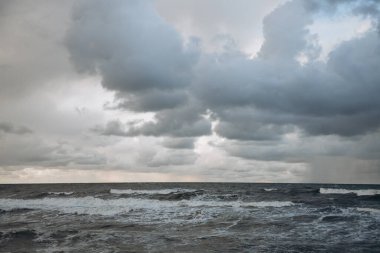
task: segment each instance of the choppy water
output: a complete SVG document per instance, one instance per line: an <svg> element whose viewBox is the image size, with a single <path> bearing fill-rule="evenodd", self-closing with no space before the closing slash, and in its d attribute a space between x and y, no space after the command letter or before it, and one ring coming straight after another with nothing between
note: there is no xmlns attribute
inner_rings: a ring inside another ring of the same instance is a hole
<svg viewBox="0 0 380 253"><path fill-rule="evenodd" d="M380 185L328 185L306 184L236 184L214 183L147 183L145 184L64 184L30 185L0 185L0 252L380 252Z"/></svg>

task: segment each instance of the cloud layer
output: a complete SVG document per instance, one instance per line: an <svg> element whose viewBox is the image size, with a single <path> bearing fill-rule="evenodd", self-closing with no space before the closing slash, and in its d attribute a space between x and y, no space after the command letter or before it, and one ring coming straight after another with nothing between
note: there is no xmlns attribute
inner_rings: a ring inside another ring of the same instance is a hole
<svg viewBox="0 0 380 253"><path fill-rule="evenodd" d="M190 43L182 41L180 35L153 10L152 5L144 1L107 3L101 1L88 3L77 6L73 15L74 22L68 33L67 43L72 60L79 70L99 73L103 77L102 83L105 88L116 91L121 102L118 107L138 112L143 111L157 112L155 123L149 123L139 128L130 125L127 135L158 135L162 134L190 136L208 134L206 122L202 123L202 116L209 110L219 122L216 130L221 136L232 139L271 139L297 127L312 135L324 135L335 134L343 136L351 136L377 130L380 123L379 119L380 105L377 95L380 91L378 69L380 65L379 36L376 30L368 32L362 37L345 42L331 52L326 64L316 60L319 50L318 45L307 42L313 36L308 29L314 14L304 1L292 1L278 7L263 20L264 42L256 58L250 59L227 41L224 52L216 54L200 54L194 39ZM200 123L205 130L181 130L184 126L198 128ZM301 52L306 58L307 62L301 65L297 58Z"/></svg>
<svg viewBox="0 0 380 253"><path fill-rule="evenodd" d="M103 90L112 94L113 99L97 113L104 115L96 120L94 115L75 129L86 133L74 134L62 156L56 138L67 138L63 132L55 136L40 132L38 142L56 151L43 151L53 157L40 162L30 162L29 165L55 166L50 160L63 161L61 165L94 163L96 168L122 168L140 171L163 171L181 174L184 164L197 175L207 179L210 173L219 176L223 170L228 180L228 174L245 175L243 169L254 175L269 165L280 168L275 173L269 169L255 179L265 180L322 181L333 176L338 182L378 182L380 178L379 156L380 148L376 141L380 132L380 33L379 29L380 7L378 1L304 1L300 0L269 2L257 6L267 11L259 25L251 24L257 29L262 28L261 32L252 32L243 21L228 22L222 17L235 17L243 5L224 2L220 5L222 16L193 12L202 6L207 13L212 13L212 6L195 1L182 10L183 16L176 15L168 1L96 1L67 2L56 22L65 24L65 31L37 28L46 32L48 38L57 42L42 40L33 31L27 39L39 50L30 50L13 59L7 54L1 58L0 71L4 72L2 90L17 97L22 93L14 90L18 86L23 90L30 89L39 94L53 86L51 80L64 76L74 79L93 77L99 79ZM318 36L309 28L323 16L347 15L369 21L371 25L366 31L338 44L335 48L331 48L326 59L321 59L322 49ZM0 136L14 134L14 142L23 141L38 133L25 127L29 122L12 116L0 118ZM0 27L5 33L12 29L22 31L26 28L18 23L16 15L9 15L9 25ZM30 59L55 49L59 52L58 56L38 60L40 64L31 64ZM23 157L15 157L0 166L15 164L28 165ZM356 164L347 169L351 176L340 181L337 171L343 171L347 164ZM253 57L249 52L249 42L263 41ZM20 3L11 4L2 10L9 11L25 7ZM200 27L199 21L205 19L220 25ZM233 13L221 5L233 5L237 10ZM77 156L71 155L75 147L84 152ZM242 22L238 30L232 32L234 22ZM14 66L19 66L23 75L14 74ZM2 48L18 48L9 41ZM191 25L187 26L182 18L187 16ZM124 148L128 154L128 159L122 156ZM102 139L100 146L90 146ZM42 50L43 43L49 44L46 50ZM140 140L138 144L132 144L136 137ZM290 173L293 179L286 178L285 173ZM32 70L23 70L30 65L34 66ZM261 37L251 39L250 33ZM54 1L50 5L60 5ZM12 110L9 105L8 116Z"/></svg>

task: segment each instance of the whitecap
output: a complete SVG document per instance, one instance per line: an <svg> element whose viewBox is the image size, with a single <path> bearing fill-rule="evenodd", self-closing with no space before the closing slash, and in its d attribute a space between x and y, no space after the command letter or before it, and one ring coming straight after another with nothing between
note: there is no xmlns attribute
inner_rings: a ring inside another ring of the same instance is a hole
<svg viewBox="0 0 380 253"><path fill-rule="evenodd" d="M264 191L268 192L275 191L278 189L276 188L264 188Z"/></svg>
<svg viewBox="0 0 380 253"><path fill-rule="evenodd" d="M164 213L168 214L177 212L182 213L192 212L196 209L202 208L206 209L211 208L243 208L254 207L258 208L271 207L285 207L294 205L294 203L289 201L264 201L254 202L232 201L217 201L195 200L167 201L163 201L152 199L129 198L113 199L103 199L89 196L74 198L70 197L66 198L53 198L31 199L0 199L0 209L6 210L10 210L18 208L27 208L52 211L58 211L63 213L76 214L102 215L107 216L111 216L119 214L124 214L132 211L141 210L145 213L150 213L155 216L159 213Z"/></svg>
<svg viewBox="0 0 380 253"><path fill-rule="evenodd" d="M124 189L110 189L110 193L113 194L121 195L122 194L130 194L128 195L137 194L143 194L147 195L164 194L179 193L188 192L193 192L197 190L191 189L185 189L179 188L175 188L173 189L166 189L148 190L144 190Z"/></svg>
<svg viewBox="0 0 380 253"><path fill-rule="evenodd" d="M249 202L245 204L241 205L244 206L263 207L286 207L296 205L293 202L289 201L263 201L259 202Z"/></svg>
<svg viewBox="0 0 380 253"><path fill-rule="evenodd" d="M320 193L323 194L346 194L353 193L357 195L357 196L374 195L380 194L380 189L364 189L356 190L348 189L330 188L320 188Z"/></svg>
<svg viewBox="0 0 380 253"><path fill-rule="evenodd" d="M70 195L74 194L74 192L48 192L49 195Z"/></svg>

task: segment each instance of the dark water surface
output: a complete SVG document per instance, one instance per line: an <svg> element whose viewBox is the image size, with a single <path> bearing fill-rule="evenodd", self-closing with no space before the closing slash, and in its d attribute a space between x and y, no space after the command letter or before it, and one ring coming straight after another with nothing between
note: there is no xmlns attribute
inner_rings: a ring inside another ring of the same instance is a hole
<svg viewBox="0 0 380 253"><path fill-rule="evenodd" d="M144 183L132 184L52 184L30 185L0 185L0 252L380 252L380 185L329 185L307 184L238 184L216 183Z"/></svg>

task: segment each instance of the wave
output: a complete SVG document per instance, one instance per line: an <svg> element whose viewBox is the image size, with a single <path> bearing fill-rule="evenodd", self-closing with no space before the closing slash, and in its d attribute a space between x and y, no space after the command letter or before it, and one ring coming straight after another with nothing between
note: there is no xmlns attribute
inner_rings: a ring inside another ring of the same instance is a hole
<svg viewBox="0 0 380 253"><path fill-rule="evenodd" d="M27 240L31 240L35 239L38 235L36 231L32 229L24 229L26 230L13 231L6 233L5 233L1 236L9 240L10 239L18 239Z"/></svg>
<svg viewBox="0 0 380 253"><path fill-rule="evenodd" d="M263 190L267 192L276 191L277 191L277 188L264 188Z"/></svg>
<svg viewBox="0 0 380 253"><path fill-rule="evenodd" d="M49 195L62 195L60 196L65 195L68 196L66 195L71 195L75 193L73 192L48 192Z"/></svg>
<svg viewBox="0 0 380 253"><path fill-rule="evenodd" d="M369 212L375 214L380 214L380 209L370 208L355 208L359 211L365 212Z"/></svg>
<svg viewBox="0 0 380 253"><path fill-rule="evenodd" d="M68 196L74 194L74 192L32 192L30 193L22 194L21 196L24 198L30 199L34 199L43 198L51 196Z"/></svg>
<svg viewBox="0 0 380 253"><path fill-rule="evenodd" d="M380 194L380 189L364 189L358 190L346 189L328 188L320 188L320 193L323 194L348 194L353 193L357 195L358 196L375 195Z"/></svg>
<svg viewBox="0 0 380 253"><path fill-rule="evenodd" d="M237 208L242 207L262 207L260 208L267 207L286 207L294 205L294 203L290 201L256 201L246 202L238 200L239 201L212 201L200 200L196 200L194 201L188 201L187 205L194 207L200 207L204 206L213 207L233 207Z"/></svg>
<svg viewBox="0 0 380 253"><path fill-rule="evenodd" d="M164 200L132 198L110 199L103 199L92 197L81 197L75 198L69 197L67 198L54 198L32 199L0 199L0 209L7 210L26 208L54 211L58 211L63 213L76 214L102 215L109 216L124 214L138 210L144 210L144 212L150 212L156 214L164 212L165 213L170 213L177 212L184 213L193 211L194 208L208 209L209 208L244 208L255 207L259 208L270 207L286 207L294 205L294 203L289 201L266 201L254 202L232 201L217 201L195 200L168 201Z"/></svg>
<svg viewBox="0 0 380 253"><path fill-rule="evenodd" d="M293 202L289 201L262 201L258 202L249 202L242 205L243 206L247 206L247 207L251 206L256 207L286 207L295 205Z"/></svg>
<svg viewBox="0 0 380 253"><path fill-rule="evenodd" d="M144 190L124 189L110 189L110 193L112 194L116 194L121 195L121 194L138 195L142 194L146 195L165 194L177 193L190 192L194 192L197 190L191 189L185 189L179 188L176 188L172 189L166 189L148 190Z"/></svg>
<svg viewBox="0 0 380 253"><path fill-rule="evenodd" d="M5 213L24 213L29 212L34 210L30 208L21 208L5 209L1 209L0 207L0 214Z"/></svg>

